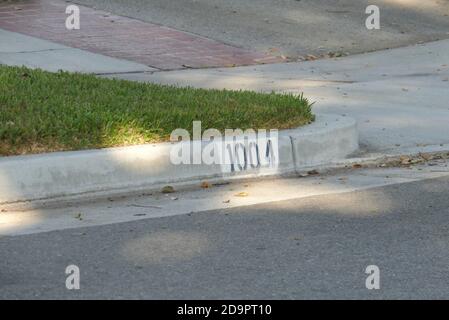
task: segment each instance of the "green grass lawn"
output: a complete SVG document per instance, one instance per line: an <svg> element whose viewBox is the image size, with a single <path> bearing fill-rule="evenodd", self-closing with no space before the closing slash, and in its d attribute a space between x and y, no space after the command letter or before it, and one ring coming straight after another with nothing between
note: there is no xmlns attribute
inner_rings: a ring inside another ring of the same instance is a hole
<svg viewBox="0 0 449 320"><path fill-rule="evenodd" d="M76 150L168 141L171 132L178 127L192 131L192 122L196 120L202 121L202 129L215 128L222 131L226 128L282 129L300 126L312 122L314 117L311 112L311 105L304 97L287 94L265 94L246 91L208 90L157 85L98 78L92 75L73 74L64 72L54 73L0 65L0 155L12 155L67 150Z"/></svg>

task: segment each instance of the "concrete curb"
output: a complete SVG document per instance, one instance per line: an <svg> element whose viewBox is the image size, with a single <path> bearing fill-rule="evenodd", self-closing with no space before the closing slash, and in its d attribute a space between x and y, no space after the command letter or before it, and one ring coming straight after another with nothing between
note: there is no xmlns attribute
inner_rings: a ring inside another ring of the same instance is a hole
<svg viewBox="0 0 449 320"><path fill-rule="evenodd" d="M313 124L298 129L281 131L278 138L279 164L276 168L264 166L231 172L224 169L222 165L190 164L173 165L170 161L170 151L174 144L170 143L153 144L85 151L61 152L46 154L8 157L0 158L0 204L47 199L62 198L85 194L104 193L118 191L128 192L134 190L149 189L165 184L175 185L193 181L220 178L227 179L248 178L260 176L288 174L306 167L322 164L344 158L358 149L358 135L356 121L351 118L333 115L317 115L316 120Z"/></svg>

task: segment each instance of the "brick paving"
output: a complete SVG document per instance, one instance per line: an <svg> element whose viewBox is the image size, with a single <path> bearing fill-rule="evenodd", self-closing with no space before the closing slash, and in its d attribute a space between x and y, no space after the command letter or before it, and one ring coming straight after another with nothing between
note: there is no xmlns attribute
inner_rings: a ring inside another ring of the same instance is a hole
<svg viewBox="0 0 449 320"><path fill-rule="evenodd" d="M216 41L163 26L139 21L82 6L80 6L80 30L67 30L65 26L66 17L65 10L69 3L56 0L0 1L0 28L41 38L72 47L86 50L117 58L125 59L141 63L162 70L170 70L188 68L221 67L281 62L281 58L230 46Z"/></svg>

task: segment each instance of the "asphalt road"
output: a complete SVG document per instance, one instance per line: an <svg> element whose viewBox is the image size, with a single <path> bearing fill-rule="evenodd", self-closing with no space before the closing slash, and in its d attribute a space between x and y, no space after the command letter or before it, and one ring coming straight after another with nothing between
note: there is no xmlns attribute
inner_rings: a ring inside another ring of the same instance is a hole
<svg viewBox="0 0 449 320"><path fill-rule="evenodd" d="M226 0L98 0L75 0L75 2L146 21L180 29L241 47L283 55L293 58L310 54L323 54L330 52L356 53L402 46L419 42L435 40L449 37L449 0L379 0L374 3L380 7L381 30L367 30L365 26L366 15L365 8L374 2L369 0Z"/></svg>
<svg viewBox="0 0 449 320"><path fill-rule="evenodd" d="M0 298L74 298L159 298L200 299L204 298L253 299L380 298L429 299L449 298L449 276L448 272L449 252L449 178L445 177L336 195L326 195L251 206L107 225L0 238ZM71 264L78 265L81 275L80 290L69 291L65 287L65 268ZM367 265L377 265L380 270L380 290L367 290L365 286Z"/></svg>

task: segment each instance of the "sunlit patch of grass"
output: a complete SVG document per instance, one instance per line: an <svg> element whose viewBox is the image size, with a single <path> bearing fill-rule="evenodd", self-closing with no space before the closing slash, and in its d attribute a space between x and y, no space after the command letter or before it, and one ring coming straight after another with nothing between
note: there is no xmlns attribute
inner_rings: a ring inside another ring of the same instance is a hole
<svg viewBox="0 0 449 320"><path fill-rule="evenodd" d="M221 131L227 128L282 129L300 126L314 121L310 103L303 97L290 94L268 94L245 91L211 90L178 87L99 78L92 75L75 74L66 72L52 73L20 67L0 66L0 155L12 155L67 150L76 150L168 141L171 132L178 127L192 131L192 121L202 121L202 129L215 128Z"/></svg>

